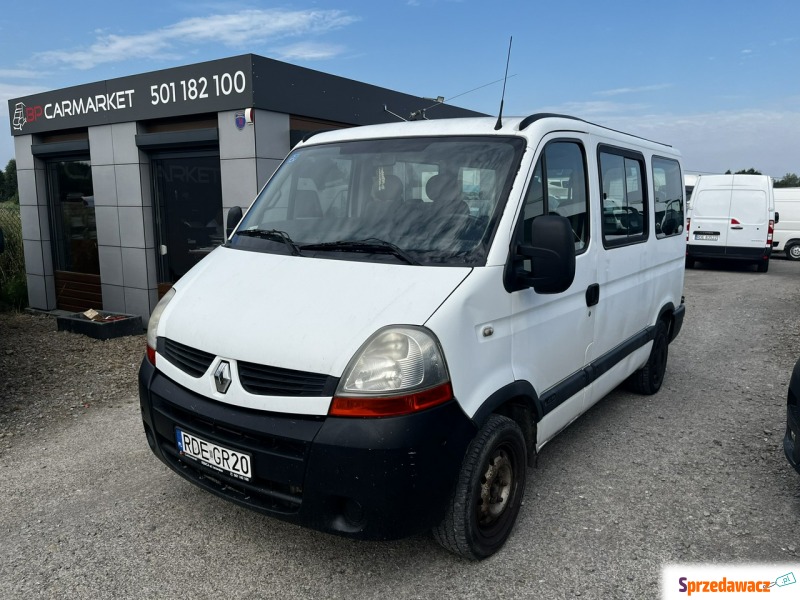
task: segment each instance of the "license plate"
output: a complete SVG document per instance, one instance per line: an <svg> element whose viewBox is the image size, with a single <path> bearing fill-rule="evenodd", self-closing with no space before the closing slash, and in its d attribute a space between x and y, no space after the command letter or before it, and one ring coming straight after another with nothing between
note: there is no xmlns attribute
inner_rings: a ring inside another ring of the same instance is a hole
<svg viewBox="0 0 800 600"><path fill-rule="evenodd" d="M695 240L697 240L718 241L719 237L718 235L711 235L695 234Z"/></svg>
<svg viewBox="0 0 800 600"><path fill-rule="evenodd" d="M181 455L193 459L210 468L244 481L250 481L252 474L252 459L251 455L220 446L175 427L177 447Z"/></svg>

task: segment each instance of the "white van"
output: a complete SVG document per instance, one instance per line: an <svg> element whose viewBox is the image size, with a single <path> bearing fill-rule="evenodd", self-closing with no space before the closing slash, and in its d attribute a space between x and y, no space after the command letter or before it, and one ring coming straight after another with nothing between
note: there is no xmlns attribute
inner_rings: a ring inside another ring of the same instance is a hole
<svg viewBox="0 0 800 600"><path fill-rule="evenodd" d="M446 548L475 560L495 553L509 536L521 505L528 467L548 440L624 381L645 395L659 391L665 372L669 344L682 328L685 243L680 155L672 148L568 117L534 114L524 119L458 119L387 124L319 133L294 148L241 219L242 210L230 210L228 242L200 262L162 298L151 317L139 382L146 438L155 454L180 475L209 491L251 509L317 529L356 538L391 539L430 529Z"/></svg>
<svg viewBox="0 0 800 600"><path fill-rule="evenodd" d="M767 272L772 248L775 219L775 207L772 178L763 175L727 174L723 175L702 175L698 177L692 196L691 208L688 212L686 267L693 268L696 261L713 260L730 260L756 264L759 272Z"/></svg>
<svg viewBox="0 0 800 600"><path fill-rule="evenodd" d="M794 260L800 260L800 188L774 188L775 211L780 217L776 222L773 240L773 252L785 252L788 258Z"/></svg>

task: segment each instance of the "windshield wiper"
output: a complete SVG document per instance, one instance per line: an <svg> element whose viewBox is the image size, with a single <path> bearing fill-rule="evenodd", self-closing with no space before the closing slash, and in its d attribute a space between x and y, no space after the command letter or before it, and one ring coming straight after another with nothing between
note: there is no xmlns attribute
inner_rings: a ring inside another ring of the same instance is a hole
<svg viewBox="0 0 800 600"><path fill-rule="evenodd" d="M266 229L245 229L236 231L236 235L251 236L274 241L278 241L283 243L290 248L292 255L296 256L301 254L300 249L286 232L275 229L264 230Z"/></svg>
<svg viewBox="0 0 800 600"><path fill-rule="evenodd" d="M376 238L368 238L361 240L345 240L304 245L298 248L302 250L327 251L354 252L375 253L384 253L393 255L398 258L411 265L420 265L420 263L407 252L393 243Z"/></svg>

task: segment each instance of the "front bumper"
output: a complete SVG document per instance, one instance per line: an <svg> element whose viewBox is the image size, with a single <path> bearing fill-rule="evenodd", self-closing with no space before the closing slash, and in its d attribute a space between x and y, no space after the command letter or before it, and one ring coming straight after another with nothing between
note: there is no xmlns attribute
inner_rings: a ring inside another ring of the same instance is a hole
<svg viewBox="0 0 800 600"><path fill-rule="evenodd" d="M149 445L158 458L183 477L202 488L238 504L278 518L323 531L364 539L395 539L427 530L442 520L468 445L478 429L455 401L412 415L378 419L311 417L262 412L219 403L193 393L175 384L144 359L139 372L140 401L144 427ZM252 454L253 478L246 483L215 471L179 454L175 442L176 426L222 446Z"/></svg>
<svg viewBox="0 0 800 600"><path fill-rule="evenodd" d="M787 402L787 425L783 443L785 454L790 464L800 473L800 362L799 360L793 371L790 383Z"/></svg>

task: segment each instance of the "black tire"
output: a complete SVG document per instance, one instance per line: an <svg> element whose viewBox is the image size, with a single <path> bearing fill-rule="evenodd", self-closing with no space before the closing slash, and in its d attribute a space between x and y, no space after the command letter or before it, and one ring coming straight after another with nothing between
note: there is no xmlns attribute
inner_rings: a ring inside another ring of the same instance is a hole
<svg viewBox="0 0 800 600"><path fill-rule="evenodd" d="M441 523L433 529L434 538L447 550L471 560L479 560L489 557L500 549L508 538L517 518L524 493L527 467L525 438L516 421L494 413L479 431L467 450L453 495L447 506L445 517Z"/></svg>
<svg viewBox="0 0 800 600"><path fill-rule="evenodd" d="M769 266L769 261L768 259L761 262L757 263L757 271L761 273L765 273L768 272Z"/></svg>
<svg viewBox="0 0 800 600"><path fill-rule="evenodd" d="M785 250L787 258L794 260L800 260L800 244L794 243L786 246Z"/></svg>
<svg viewBox="0 0 800 600"><path fill-rule="evenodd" d="M691 257L687 256L686 255L685 262L685 267L688 269L693 269L695 266L695 259Z"/></svg>
<svg viewBox="0 0 800 600"><path fill-rule="evenodd" d="M663 382L668 356L668 329L666 323L660 319L657 324L651 352L647 362L644 367L633 373L628 381L628 385L631 390L644 395L651 395L658 392Z"/></svg>

